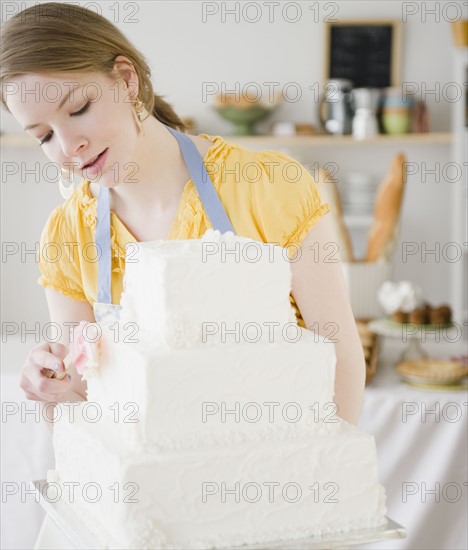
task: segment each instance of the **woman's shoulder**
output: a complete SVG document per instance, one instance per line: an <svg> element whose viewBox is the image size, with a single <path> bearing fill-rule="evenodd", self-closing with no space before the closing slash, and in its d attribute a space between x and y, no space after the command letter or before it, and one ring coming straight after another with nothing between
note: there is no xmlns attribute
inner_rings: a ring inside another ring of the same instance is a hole
<svg viewBox="0 0 468 550"><path fill-rule="evenodd" d="M83 263L82 251L80 247L86 239L79 230L81 215L79 186L74 192L72 196L54 208L49 214L41 232L38 265L41 275L37 281L43 287L55 290L78 301L87 301L83 286L82 267Z"/></svg>
<svg viewBox="0 0 468 550"><path fill-rule="evenodd" d="M276 150L257 150L246 147L236 142L235 136L231 137L229 136L225 137L217 134L211 134L203 133L191 137L200 138L198 143L206 142L208 151L208 156L214 158L223 158L240 156L244 158L253 158L265 156L273 156L287 162L299 162L291 156L283 152Z"/></svg>
<svg viewBox="0 0 468 550"><path fill-rule="evenodd" d="M208 148L204 161L208 171L213 180L220 180L212 183L233 183L246 184L271 184L278 187L291 182L306 181L310 183L312 179L310 172L295 158L286 152L269 149L257 150L246 147L219 135L200 134L199 136L211 141L213 145Z"/></svg>
<svg viewBox="0 0 468 550"><path fill-rule="evenodd" d="M322 203L317 183L309 170L298 160L286 152L268 149L262 150L253 150L218 136L206 136L213 141L215 154L209 155L207 169L232 222L238 233L266 242L272 242L285 246L301 241L305 235L318 221L321 216L329 211L328 205Z"/></svg>

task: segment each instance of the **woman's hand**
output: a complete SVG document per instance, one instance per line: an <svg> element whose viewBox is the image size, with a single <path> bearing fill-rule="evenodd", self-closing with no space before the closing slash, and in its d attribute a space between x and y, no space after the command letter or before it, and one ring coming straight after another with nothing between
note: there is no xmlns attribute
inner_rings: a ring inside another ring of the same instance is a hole
<svg viewBox="0 0 468 550"><path fill-rule="evenodd" d="M62 402L67 400L67 395L71 389L71 377L67 374L62 380L51 378L54 372L60 373L64 371L63 359L67 354L68 350L66 346L60 343L52 343L44 342L31 350L27 357L21 373L20 386L24 391L27 399L48 402Z"/></svg>

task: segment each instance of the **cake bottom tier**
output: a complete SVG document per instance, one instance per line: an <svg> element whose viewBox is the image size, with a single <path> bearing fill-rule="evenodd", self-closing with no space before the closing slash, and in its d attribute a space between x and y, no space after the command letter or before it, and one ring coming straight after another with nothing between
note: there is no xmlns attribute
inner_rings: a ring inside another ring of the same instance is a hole
<svg viewBox="0 0 468 550"><path fill-rule="evenodd" d="M118 426L106 421L93 424L77 418L73 421L60 419L54 429L54 444L57 470L50 472L49 483L59 489L62 502L72 507L74 515L93 535L99 547L112 549L187 548L225 548L245 544L265 543L375 527L385 524L385 492L378 480L375 442L373 437L340 420L335 435L321 434L312 429L309 435L242 443L219 448L150 454L143 449L127 448L119 441Z"/></svg>

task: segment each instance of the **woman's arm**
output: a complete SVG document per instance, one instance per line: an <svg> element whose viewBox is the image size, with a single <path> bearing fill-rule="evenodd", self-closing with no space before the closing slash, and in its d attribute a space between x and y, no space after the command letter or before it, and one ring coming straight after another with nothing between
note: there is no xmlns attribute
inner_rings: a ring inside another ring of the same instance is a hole
<svg viewBox="0 0 468 550"><path fill-rule="evenodd" d="M307 327L318 331L321 335L337 340L335 344L337 357L335 389L335 401L338 407L337 413L340 418L355 424L358 419L362 402L365 383L365 361L362 347L353 315L340 265L337 261L338 255L336 251L337 247L332 236L329 216L323 216L319 222L307 235L301 244L301 254L297 261L292 260L292 294L301 313ZM336 326L336 332L333 336L332 326ZM326 323L333 323L326 328Z"/></svg>
<svg viewBox="0 0 468 550"><path fill-rule="evenodd" d="M83 320L91 322L95 322L95 320L92 306L87 302L80 302L65 296L54 290L47 288L46 295L51 323L57 324L60 330L60 343L64 344L68 348L70 344L70 326L73 329L75 325L65 325L64 323L77 323ZM65 399L71 401L86 400L86 383L72 366L68 372L71 376L71 388Z"/></svg>

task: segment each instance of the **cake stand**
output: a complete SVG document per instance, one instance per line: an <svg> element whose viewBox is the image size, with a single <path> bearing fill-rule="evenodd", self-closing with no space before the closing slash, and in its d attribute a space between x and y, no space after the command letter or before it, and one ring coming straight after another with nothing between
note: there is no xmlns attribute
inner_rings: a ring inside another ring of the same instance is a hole
<svg viewBox="0 0 468 550"><path fill-rule="evenodd" d="M368 327L373 333L383 336L399 339L403 343L407 343L406 347L401 354L400 361L419 359L427 359L428 355L421 346L421 342L439 340L455 341L456 335L449 336L454 329L458 329L457 324L435 325L429 325L409 323L397 323L388 319L377 319L369 322Z"/></svg>
<svg viewBox="0 0 468 550"><path fill-rule="evenodd" d="M232 550L263 550L267 549L284 550L330 550L345 549L352 546L393 539L402 539L406 537L406 529L387 517L388 524L380 528L357 530L352 532L293 540L251 545L245 545L237 547L228 547ZM63 503L58 502L52 503L45 498L47 481L43 480L31 481L31 488L35 491L42 506L49 516L70 542L74 548L81 550L95 550L99 548L92 536Z"/></svg>

